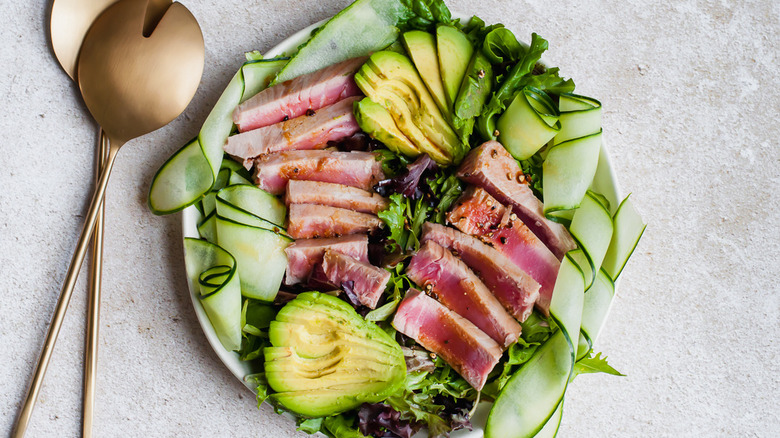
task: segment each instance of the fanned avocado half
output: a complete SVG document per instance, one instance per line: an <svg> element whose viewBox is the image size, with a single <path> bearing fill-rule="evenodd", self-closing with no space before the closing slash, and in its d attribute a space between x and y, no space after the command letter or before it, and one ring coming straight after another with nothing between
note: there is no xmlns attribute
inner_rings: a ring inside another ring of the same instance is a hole
<svg viewBox="0 0 780 438"><path fill-rule="evenodd" d="M406 377L406 365L400 346L391 337L375 324L365 320L347 303L335 297L317 292L307 292L301 294L282 308L268 329L272 347L264 348L266 377L270 386L276 392L270 396L274 402L300 415L308 417L331 416L357 407L364 403L375 403L383 400L400 389Z"/></svg>
<svg viewBox="0 0 780 438"><path fill-rule="evenodd" d="M386 145L394 151L406 154L412 151L414 155L425 153L440 165L446 166L460 163L467 150L467 146L463 144L437 105L410 59L402 54L389 51L380 51L372 54L366 62L355 74L355 83L373 104L356 106L359 127L378 139L378 133L384 131L384 138L390 138Z"/></svg>

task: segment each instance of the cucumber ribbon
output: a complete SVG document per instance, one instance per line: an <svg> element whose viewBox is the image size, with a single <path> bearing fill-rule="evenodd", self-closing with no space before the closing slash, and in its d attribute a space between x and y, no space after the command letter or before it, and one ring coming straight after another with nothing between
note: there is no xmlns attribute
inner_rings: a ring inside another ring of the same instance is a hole
<svg viewBox="0 0 780 438"><path fill-rule="evenodd" d="M646 227L628 198L623 201L614 216L610 217L606 206L599 195L589 192L584 196L582 204L574 215L570 229L581 247L567 253L562 261L553 292L550 314L558 329L534 354L509 381L498 396L488 418L485 433L486 438L515 438L539 436L554 436L560 423L564 395L569 383L574 376L574 366L577 360L587 355L604 322L615 292L614 283L634 250Z"/></svg>
<svg viewBox="0 0 780 438"><path fill-rule="evenodd" d="M273 59L248 61L238 70L206 119L197 137L184 146L166 161L157 172L151 186L148 201L149 208L154 214L161 215L177 212L195 203L210 192L218 181L224 155L223 147L233 128L232 114L237 105L264 89L287 62L287 58L275 58Z"/></svg>
<svg viewBox="0 0 780 438"><path fill-rule="evenodd" d="M240 276L240 292L244 296L265 301L272 301L277 293L287 266L287 259L284 250L292 240L281 225L287 213L284 203L274 196L257 187L246 184L233 184L216 191L210 192L203 200L203 208L207 215L198 225L200 235L210 242L223 248L235 257L237 265L237 272ZM213 206L205 205L209 199Z"/></svg>
<svg viewBox="0 0 780 438"><path fill-rule="evenodd" d="M511 438L532 437L542 430L561 405L565 391L574 368L577 338L573 338L571 334L579 335L584 298L584 277L577 263L567 254L562 260L550 307L550 314L559 328L534 354L507 383L497 398L487 420L485 433L487 438Z"/></svg>
<svg viewBox="0 0 780 438"><path fill-rule="evenodd" d="M521 160L525 160L531 157L549 141L558 136L562 128L562 124L559 120L560 116L551 98L542 90L529 86L521 90L512 101L506 110L499 118L497 123L498 133L498 140L504 145L514 158Z"/></svg>
<svg viewBox="0 0 780 438"><path fill-rule="evenodd" d="M215 212L216 212L217 194L224 188L228 186L239 185L246 185L248 188L251 184L248 173L240 164L230 160L223 160L221 167L216 180L211 189L195 205L204 218L197 225L200 236L204 238L209 242L216 243Z"/></svg>
<svg viewBox="0 0 780 438"><path fill-rule="evenodd" d="M220 342L227 351L239 350L241 343L241 326L240 322L242 306L241 290L236 261L232 255L220 247L207 241L191 238L184 238L184 246L186 271L194 291L199 291L198 298Z"/></svg>
<svg viewBox="0 0 780 438"><path fill-rule="evenodd" d="M559 104L561 129L555 136L543 164L543 185L544 213L549 219L568 224L573 214L573 210L579 207L596 173L601 145L601 103L594 99L569 93L560 94Z"/></svg>

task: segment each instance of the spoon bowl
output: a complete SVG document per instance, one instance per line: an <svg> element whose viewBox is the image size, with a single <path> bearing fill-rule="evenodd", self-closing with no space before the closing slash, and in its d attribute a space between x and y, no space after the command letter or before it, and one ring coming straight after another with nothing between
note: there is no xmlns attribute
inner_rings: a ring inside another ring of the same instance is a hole
<svg viewBox="0 0 780 438"><path fill-rule="evenodd" d="M92 23L114 0L55 0L52 5L50 24L50 33L52 48L57 59L62 67L71 79L75 79L76 75L78 55L84 38Z"/></svg>
<svg viewBox="0 0 780 438"><path fill-rule="evenodd" d="M194 16L181 3L172 3L148 38L143 35L147 4L134 0L119 0L101 15L86 34L79 57L77 78L87 108L109 137L113 146L158 129L176 118L190 102L199 84L204 64L204 43L200 28Z"/></svg>

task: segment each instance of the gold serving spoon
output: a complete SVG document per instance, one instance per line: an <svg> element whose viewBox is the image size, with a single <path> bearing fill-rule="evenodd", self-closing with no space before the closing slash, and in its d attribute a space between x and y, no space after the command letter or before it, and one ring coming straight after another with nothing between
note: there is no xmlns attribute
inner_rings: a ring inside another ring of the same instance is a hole
<svg viewBox="0 0 780 438"><path fill-rule="evenodd" d="M146 13L146 2L135 0L120 0L104 11L92 25L84 38L77 62L77 77L84 101L94 118L103 129L110 142L107 158L100 175L75 252L71 261L34 375L13 432L15 437L24 435L66 310L95 225L115 159L120 148L130 140L160 128L176 118L186 107L194 95L201 78L204 64L204 44L201 30L194 16L181 3L172 3L148 37L143 35Z"/></svg>
<svg viewBox="0 0 780 438"><path fill-rule="evenodd" d="M99 319L102 267L103 233L105 205L101 203L92 237L92 254L89 275L88 313L86 327L86 335L84 365L84 385L82 411L82 436L91 438L94 413L94 406L96 382L99 332ZM61 66L71 79L75 79L78 55L84 38L91 24L114 0L55 0L52 5L50 20L50 33L52 48ZM109 145L102 129L100 129L95 173L97 178L104 164Z"/></svg>
<svg viewBox="0 0 780 438"><path fill-rule="evenodd" d="M84 385L82 411L82 436L91 438L94 415L94 407L97 373L102 266L103 234L105 204L101 204L92 238L92 254L89 275L88 313L87 317L84 365ZM62 67L71 79L75 79L76 74L78 54L87 31L96 18L111 4L117 0L55 0L52 5L50 20L50 35L53 50ZM146 11L143 35L148 36L157 24L171 4L171 0L149 0ZM104 164L109 145L102 129L100 129L95 172L97 178Z"/></svg>

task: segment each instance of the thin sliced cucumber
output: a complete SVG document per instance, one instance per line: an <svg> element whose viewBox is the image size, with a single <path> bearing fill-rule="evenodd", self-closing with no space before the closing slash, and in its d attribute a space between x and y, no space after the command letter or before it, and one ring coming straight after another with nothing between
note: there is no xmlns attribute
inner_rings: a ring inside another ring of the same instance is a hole
<svg viewBox="0 0 780 438"><path fill-rule="evenodd" d="M563 408L564 400L561 400L556 410L551 417L547 422L543 428L536 434L534 438L553 438L556 436L559 429L562 417Z"/></svg>
<svg viewBox="0 0 780 438"><path fill-rule="evenodd" d="M201 203L204 215L207 216L211 215L215 211L216 205L216 192L210 192L205 195L201 201Z"/></svg>
<svg viewBox="0 0 780 438"><path fill-rule="evenodd" d="M203 215L204 217L204 211L203 207L202 202L196 202L194 205L200 214L202 218Z"/></svg>
<svg viewBox="0 0 780 438"><path fill-rule="evenodd" d="M550 314L564 333L572 346L572 348L580 329L582 314L582 308L584 300L584 278L582 271L573 259L567 253L561 263L555 285L553 290L553 294L550 306Z"/></svg>
<svg viewBox="0 0 780 438"><path fill-rule="evenodd" d="M547 153L543 167L543 179L544 213L549 219L568 224L572 216L571 210L578 208L586 191L593 181L598 165L601 146L601 103L594 99L569 93L562 93L559 100L560 118L561 129L552 141L553 145Z"/></svg>
<svg viewBox="0 0 780 438"><path fill-rule="evenodd" d="M251 185L252 183L239 172L231 172L228 182L229 187L230 186L235 185Z"/></svg>
<svg viewBox="0 0 780 438"><path fill-rule="evenodd" d="M614 217L614 225L615 231L603 262L604 269L613 281L616 281L630 256L631 256L646 228L646 225L628 197L626 197L621 203Z"/></svg>
<svg viewBox="0 0 780 438"><path fill-rule="evenodd" d="M241 320L242 302L239 276L236 270L236 261L232 255L217 245L197 239L185 238L184 243L186 271L194 290L199 291L200 302L214 329L215 333L226 350L230 351L239 350L241 343Z"/></svg>
<svg viewBox="0 0 780 438"><path fill-rule="evenodd" d="M223 147L234 126L232 118L232 114L238 104L267 86L273 76L283 67L287 64L287 60L282 58L271 59L247 62L242 66L230 82L205 121L199 135L199 139L204 155L211 164L215 174L220 167L224 154Z"/></svg>
<svg viewBox="0 0 780 438"><path fill-rule="evenodd" d="M267 85L270 80L286 63L286 59L270 59L247 62L239 70L230 82L204 123L197 139L187 144L164 163L155 176L150 189L148 204L151 211L159 215L177 212L196 202L214 186L223 160L223 146L233 128L232 113L245 96L254 94Z"/></svg>
<svg viewBox="0 0 780 438"><path fill-rule="evenodd" d="M567 141L559 144L550 149L543 164L543 184L544 212L547 217L553 220L565 219L568 215L566 211L578 208L588 188L593 180L597 168L601 143L601 132L589 136Z"/></svg>
<svg viewBox="0 0 780 438"><path fill-rule="evenodd" d="M216 224L216 211L212 211L209 215L204 218L197 226L198 231L201 237L205 239L209 242L215 244L217 243Z"/></svg>
<svg viewBox="0 0 780 438"><path fill-rule="evenodd" d="M284 224L287 212L285 205L279 199L265 191L257 187L249 185L233 185L220 190L217 196L223 201L260 218L270 222L280 227Z"/></svg>
<svg viewBox="0 0 780 438"><path fill-rule="evenodd" d="M219 245L232 254L236 259L239 276L241 280L241 292L245 297L257 299L263 301L273 301L280 287L287 265L287 258L284 250L289 244L288 240L274 232L266 229L249 226L224 218L217 216L216 225Z"/></svg>
<svg viewBox="0 0 780 438"><path fill-rule="evenodd" d="M284 231L276 225L264 219L258 217L219 198L217 198L216 205L216 215L226 219L245 225L265 229L280 234Z"/></svg>
<svg viewBox="0 0 780 438"><path fill-rule="evenodd" d="M183 147L167 160L159 170L155 176L151 186L148 201L148 206L153 213L159 215L177 212L198 201L202 195L208 192L214 183L214 175L210 164L203 154L199 141L195 139Z"/></svg>
<svg viewBox="0 0 780 438"><path fill-rule="evenodd" d="M593 285L594 276L592 271L590 262L584 251L580 248L570 251L567 255L580 269L583 274L585 295L587 300L589 290ZM592 344L591 338L581 330L578 341L576 360L580 360L582 358L591 350ZM583 319L587 311L583 310Z"/></svg>
<svg viewBox="0 0 780 438"><path fill-rule="evenodd" d="M587 192L579 207L575 212L569 230L572 236L579 244L586 256L589 264L590 275L585 276L592 278L599 269L609 246L613 231L613 222L608 210L592 192ZM586 281L585 289L590 288L590 282Z"/></svg>
<svg viewBox="0 0 780 438"><path fill-rule="evenodd" d="M212 191L224 188L226 186L240 184L252 184L250 180L251 176L249 172L244 168L242 164L236 161L223 159L220 172L227 172L228 176L224 184L220 185L217 183L212 189ZM244 96L247 97L246 95L249 91L248 89ZM246 70L250 72L254 70Z"/></svg>
<svg viewBox="0 0 780 438"><path fill-rule="evenodd" d="M580 248L567 252L568 257L572 259L577 266L579 267L583 274L584 282L584 288L586 292L591 285L593 280L593 271L592 273L590 262L584 251Z"/></svg>
<svg viewBox="0 0 780 438"><path fill-rule="evenodd" d="M567 112L584 111L590 110L594 108L601 108L601 103L597 100L592 98L571 93L561 93L559 96L559 102L558 106L561 113Z"/></svg>
<svg viewBox="0 0 780 438"><path fill-rule="evenodd" d="M594 340L598 337L605 320L615 293L615 285L603 269L598 271L592 286L585 294L583 310L581 333L581 339L584 339L586 343L585 350L581 341L578 351L578 359L588 354Z"/></svg>
<svg viewBox="0 0 780 438"><path fill-rule="evenodd" d="M519 160L526 160L534 154L557 134L561 128L559 121L559 115L553 102L544 91L528 86L516 95L506 110L499 118L496 125L498 132L498 140L503 144L513 157Z"/></svg>
<svg viewBox="0 0 780 438"><path fill-rule="evenodd" d="M592 350L592 340L587 333L581 330L579 337L577 349L576 361L579 361L587 356ZM573 380L573 376L571 379Z"/></svg>
<svg viewBox="0 0 780 438"><path fill-rule="evenodd" d="M241 165L231 160L224 160L216 180L209 193L205 194L199 204L201 212L206 216L210 215L215 210L216 204L216 194L225 187L231 185L252 185L243 175L247 171ZM234 167L239 165L239 170Z"/></svg>
<svg viewBox="0 0 780 438"><path fill-rule="evenodd" d="M570 345L560 329L540 346L529 361L524 364L521 369L514 374L500 393L488 416L485 432L485 438L509 438L534 437L544 426L553 415L561 401L573 366L573 361L570 355Z"/></svg>
<svg viewBox="0 0 780 438"><path fill-rule="evenodd" d="M550 312L557 323L559 328L511 378L498 396L490 412L486 425L485 438L511 438L532 437L542 430L557 411L564 394L573 369L575 358L575 348L570 333L579 336L584 294L582 273L574 261L566 255L562 261L554 289Z"/></svg>
<svg viewBox="0 0 780 438"><path fill-rule="evenodd" d="M598 100L591 98L568 93L564 93L560 95L559 105L561 129L554 139L554 144L558 144L569 140L586 136L599 132L601 128L601 104Z"/></svg>
<svg viewBox="0 0 780 438"><path fill-rule="evenodd" d="M383 49L395 41L400 32L396 25L399 18L408 15L409 10L398 0L358 0L344 9L315 31L313 37L300 48L298 52L279 73L274 83L286 81L301 75L313 72L348 59L369 54Z"/></svg>
<svg viewBox="0 0 780 438"><path fill-rule="evenodd" d="M246 171L240 163L232 160L223 160L221 167L222 169L226 169L238 172L244 172Z"/></svg>
<svg viewBox="0 0 780 438"><path fill-rule="evenodd" d="M612 277L617 278L634 250L646 227L641 218L627 197L620 205L613 219L614 232L604 259L602 268L597 272L592 285L585 295L580 343L578 351L578 359L587 355L590 351L593 341L598 337L603 325L615 294L615 285Z"/></svg>

